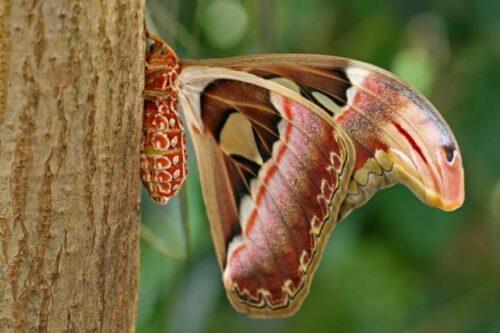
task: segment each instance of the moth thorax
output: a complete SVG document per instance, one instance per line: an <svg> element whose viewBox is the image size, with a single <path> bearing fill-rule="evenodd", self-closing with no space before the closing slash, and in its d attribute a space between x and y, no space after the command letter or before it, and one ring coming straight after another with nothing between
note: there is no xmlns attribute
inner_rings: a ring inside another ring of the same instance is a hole
<svg viewBox="0 0 500 333"><path fill-rule="evenodd" d="M185 131L178 112L178 91L176 84L179 68L177 57L173 51L164 45L155 42L147 56L146 79L144 94L145 98L144 105L141 159L141 177L144 184L153 199L162 204L166 204L180 189L187 175L187 148Z"/></svg>

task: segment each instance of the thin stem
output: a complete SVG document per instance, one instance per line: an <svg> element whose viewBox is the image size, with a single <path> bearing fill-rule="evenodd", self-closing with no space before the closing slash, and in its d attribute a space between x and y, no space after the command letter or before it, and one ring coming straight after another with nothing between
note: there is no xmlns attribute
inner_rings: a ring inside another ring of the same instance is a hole
<svg viewBox="0 0 500 333"><path fill-rule="evenodd" d="M177 252L165 245L166 244L155 236L154 232L150 229L143 223L140 230L141 239L149 246L156 251L161 254L166 258L181 261L186 261L186 255L175 253Z"/></svg>
<svg viewBox="0 0 500 333"><path fill-rule="evenodd" d="M190 250L191 246L190 237L189 216L188 197L188 188L187 183L188 179L185 179L184 187L181 191L180 195L181 215L182 224L184 236L185 250L185 256L188 260L190 257Z"/></svg>

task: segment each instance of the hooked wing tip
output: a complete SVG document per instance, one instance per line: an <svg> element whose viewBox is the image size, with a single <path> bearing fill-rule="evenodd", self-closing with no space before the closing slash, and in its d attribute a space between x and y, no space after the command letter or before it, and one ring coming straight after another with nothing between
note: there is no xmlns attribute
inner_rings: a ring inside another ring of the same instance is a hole
<svg viewBox="0 0 500 333"><path fill-rule="evenodd" d="M391 151L397 153L389 155L390 160L396 165L398 170L397 177L399 181L405 184L425 203L433 207L446 211L452 211L461 207L464 201L465 196L464 183L464 173L462 163L462 157L457 147L451 151L445 147L441 149L436 144L435 149L430 149L434 154L428 154L425 159L418 158L413 155L413 159L407 157L410 153L393 150Z"/></svg>
<svg viewBox="0 0 500 333"><path fill-rule="evenodd" d="M441 158L437 158L441 173L441 183L436 192L432 191L426 191L427 203L437 208L447 211L452 211L460 208L463 204L465 196L464 183L464 173L462 163L462 158L458 148L445 146L443 150Z"/></svg>

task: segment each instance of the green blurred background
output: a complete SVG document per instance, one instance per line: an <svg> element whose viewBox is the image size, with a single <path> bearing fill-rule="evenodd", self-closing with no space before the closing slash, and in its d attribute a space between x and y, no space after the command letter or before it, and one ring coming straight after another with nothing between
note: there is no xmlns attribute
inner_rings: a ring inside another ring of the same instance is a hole
<svg viewBox="0 0 500 333"><path fill-rule="evenodd" d="M298 314L284 320L254 320L235 312L227 301L211 243L193 151L190 158L190 174L184 194L189 214L187 220L189 245L186 241L180 201L177 197L168 207L158 207L143 193L141 284L137 326L138 332L432 332L500 332L500 0L461 1L457 0L387 1L345 0L241 0L148 0L148 27L171 44L182 57L202 58L274 52L331 54L362 60L393 71L426 95L442 113L454 130L462 152L466 177L466 199L464 207L453 213L444 213L423 205L402 185L378 193L368 204L353 213L334 230L312 285L311 291Z"/></svg>

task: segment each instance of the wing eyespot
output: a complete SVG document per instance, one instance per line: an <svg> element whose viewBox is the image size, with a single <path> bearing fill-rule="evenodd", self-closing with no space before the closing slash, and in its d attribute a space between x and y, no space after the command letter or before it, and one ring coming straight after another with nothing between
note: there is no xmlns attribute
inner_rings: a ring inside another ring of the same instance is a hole
<svg viewBox="0 0 500 333"><path fill-rule="evenodd" d="M445 153L446 159L448 163L452 163L456 154L456 149L452 143L451 145L447 145L443 146L443 149Z"/></svg>

